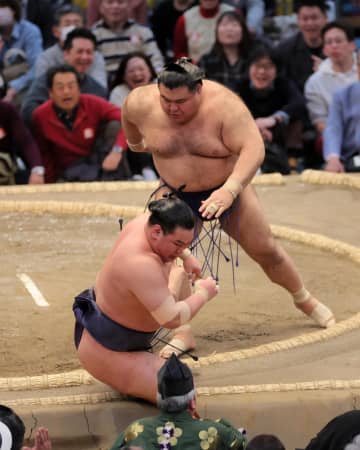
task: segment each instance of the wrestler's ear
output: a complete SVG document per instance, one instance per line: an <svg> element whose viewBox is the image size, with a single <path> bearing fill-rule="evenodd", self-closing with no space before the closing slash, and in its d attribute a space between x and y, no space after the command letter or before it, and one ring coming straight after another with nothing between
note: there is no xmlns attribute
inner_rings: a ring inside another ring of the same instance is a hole
<svg viewBox="0 0 360 450"><path fill-rule="evenodd" d="M158 224L156 224L152 226L150 232L151 238L156 241L160 238L162 237L163 233L160 225Z"/></svg>
<svg viewBox="0 0 360 450"><path fill-rule="evenodd" d="M195 93L196 92L198 94L200 94L202 90L202 83L198 83L196 87Z"/></svg>

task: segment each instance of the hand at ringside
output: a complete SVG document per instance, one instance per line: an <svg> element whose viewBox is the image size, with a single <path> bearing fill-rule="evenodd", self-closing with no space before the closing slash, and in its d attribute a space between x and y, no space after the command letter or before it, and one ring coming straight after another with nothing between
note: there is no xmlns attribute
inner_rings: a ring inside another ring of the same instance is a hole
<svg viewBox="0 0 360 450"><path fill-rule="evenodd" d="M52 444L47 429L43 427L39 427L36 431L35 438L34 447L23 447L22 450L52 450Z"/></svg>

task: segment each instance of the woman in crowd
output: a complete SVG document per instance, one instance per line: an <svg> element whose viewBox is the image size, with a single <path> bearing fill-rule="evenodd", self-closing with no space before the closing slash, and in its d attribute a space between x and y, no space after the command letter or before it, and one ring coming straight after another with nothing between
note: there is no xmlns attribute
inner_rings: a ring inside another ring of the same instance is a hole
<svg viewBox="0 0 360 450"><path fill-rule="evenodd" d="M156 73L149 57L141 52L131 52L124 57L120 63L112 85L112 89L110 93L110 102L121 108L127 95L132 90L139 86L145 85L154 82L156 78ZM130 167L135 179L153 180L157 178L153 165L151 155L143 153L136 153L129 151L127 157Z"/></svg>
<svg viewBox="0 0 360 450"><path fill-rule="evenodd" d="M245 73L247 60L250 53L258 43L249 31L243 17L235 11L225 11L219 18L216 25L216 40L214 45L210 52L206 54L200 59L198 64L205 72L207 78L218 82L224 85L230 89L235 91L236 85L240 78Z"/></svg>
<svg viewBox="0 0 360 450"><path fill-rule="evenodd" d="M248 74L241 79L236 90L254 117L265 143L265 159L261 168L261 172L278 172L288 175L290 171L286 146L289 124L296 120L301 120L305 112L305 99L293 82L279 74L279 63L272 49L267 46L262 46L255 49L249 58L249 67Z"/></svg>
<svg viewBox="0 0 360 450"><path fill-rule="evenodd" d="M131 52L124 57L120 63L111 88L110 97L111 102L121 108L126 97L133 88L154 82L156 78L156 73L149 57L141 52Z"/></svg>

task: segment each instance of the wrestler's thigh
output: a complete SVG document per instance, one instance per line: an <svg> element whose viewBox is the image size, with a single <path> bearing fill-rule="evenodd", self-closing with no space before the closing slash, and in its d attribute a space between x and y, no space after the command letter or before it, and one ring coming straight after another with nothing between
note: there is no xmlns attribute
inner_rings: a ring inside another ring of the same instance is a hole
<svg viewBox="0 0 360 450"><path fill-rule="evenodd" d="M115 352L105 348L101 345L84 329L78 350L78 355L83 367L97 379L111 386L115 389L125 394L144 397L152 401L152 397L156 392L156 379L158 371L165 361L153 353L139 351L137 352Z"/></svg>
<svg viewBox="0 0 360 450"><path fill-rule="evenodd" d="M272 249L275 243L270 227L253 186L247 186L239 198L236 202L230 215L222 221L222 228L235 240L236 240L247 253L253 256L257 253L262 253Z"/></svg>

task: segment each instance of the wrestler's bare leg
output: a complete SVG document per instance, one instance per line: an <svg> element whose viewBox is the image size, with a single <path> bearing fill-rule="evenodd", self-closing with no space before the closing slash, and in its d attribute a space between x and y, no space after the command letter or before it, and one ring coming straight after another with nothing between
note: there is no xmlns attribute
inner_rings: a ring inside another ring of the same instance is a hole
<svg viewBox="0 0 360 450"><path fill-rule="evenodd" d="M234 205L232 213L222 220L222 224L225 231L238 242L247 254L253 259L258 262L271 281L280 285L287 289L294 299L296 307L314 319L320 326L327 327L335 323L334 317L329 309L304 289L302 281L293 261L290 257L274 238L269 225L262 210L256 194L252 186L248 185Z"/></svg>
<svg viewBox="0 0 360 450"><path fill-rule="evenodd" d="M173 352L178 356L182 354L185 351L194 349L196 344L194 336L191 329L190 323L188 323L176 328L170 341L165 347L163 347L159 353L160 357L166 359L170 357ZM191 295L191 286L189 278L181 266L178 266L174 263L169 276L169 288L177 301L181 300Z"/></svg>
<svg viewBox="0 0 360 450"><path fill-rule="evenodd" d="M114 352L104 347L94 340L88 332L84 329L78 350L78 354L80 361L85 369L98 380L110 386L120 393L144 399L156 404L157 380L157 374L160 367L164 364L164 360L155 354L147 352Z"/></svg>

